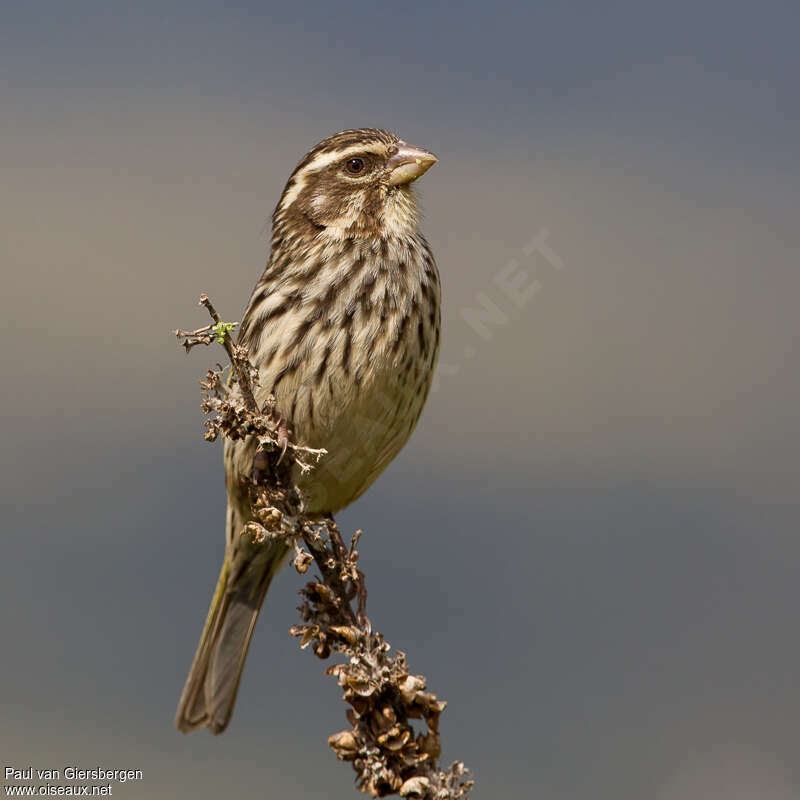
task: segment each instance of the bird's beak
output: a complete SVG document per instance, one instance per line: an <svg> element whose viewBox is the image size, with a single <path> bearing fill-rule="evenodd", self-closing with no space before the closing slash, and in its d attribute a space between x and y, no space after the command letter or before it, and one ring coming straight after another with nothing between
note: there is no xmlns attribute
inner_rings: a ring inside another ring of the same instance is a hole
<svg viewBox="0 0 800 800"><path fill-rule="evenodd" d="M421 176L434 164L438 161L437 157L425 150L400 142L397 153L390 157L387 162L387 168L389 172L389 183L394 186L407 184Z"/></svg>

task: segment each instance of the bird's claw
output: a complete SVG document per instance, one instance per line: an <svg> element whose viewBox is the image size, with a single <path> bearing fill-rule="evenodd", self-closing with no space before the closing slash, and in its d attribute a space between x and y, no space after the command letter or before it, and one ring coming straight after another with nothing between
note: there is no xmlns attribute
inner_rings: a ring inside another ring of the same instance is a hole
<svg viewBox="0 0 800 800"><path fill-rule="evenodd" d="M289 444L288 427L285 421L281 418L276 425L277 443L281 450L281 454L276 464L280 464L285 454Z"/></svg>

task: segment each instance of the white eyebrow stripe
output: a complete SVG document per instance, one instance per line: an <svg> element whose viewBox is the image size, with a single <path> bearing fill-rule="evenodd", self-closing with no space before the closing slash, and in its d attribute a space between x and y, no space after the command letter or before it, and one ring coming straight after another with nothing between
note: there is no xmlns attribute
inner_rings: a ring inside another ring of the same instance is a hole
<svg viewBox="0 0 800 800"><path fill-rule="evenodd" d="M335 150L328 152L323 152L316 155L303 169L299 175L311 170L317 170L325 167L339 160L342 160L351 155L371 152L365 143L359 143L350 146L342 150Z"/></svg>
<svg viewBox="0 0 800 800"><path fill-rule="evenodd" d="M351 155L359 154L370 151L365 148L365 143L352 145L347 148L318 154L294 176L294 185L286 191L280 205L280 210L286 210L292 205L305 187L307 174L324 168L337 161L342 160Z"/></svg>

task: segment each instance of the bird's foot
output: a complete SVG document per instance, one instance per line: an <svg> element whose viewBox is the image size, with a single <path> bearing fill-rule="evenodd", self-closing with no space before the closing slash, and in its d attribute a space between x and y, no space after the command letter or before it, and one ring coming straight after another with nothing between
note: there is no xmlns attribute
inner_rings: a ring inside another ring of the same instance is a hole
<svg viewBox="0 0 800 800"><path fill-rule="evenodd" d="M281 453L276 464L280 464L287 450L289 442L289 432L288 427L284 419L281 417L278 421L276 426L277 444L281 449Z"/></svg>

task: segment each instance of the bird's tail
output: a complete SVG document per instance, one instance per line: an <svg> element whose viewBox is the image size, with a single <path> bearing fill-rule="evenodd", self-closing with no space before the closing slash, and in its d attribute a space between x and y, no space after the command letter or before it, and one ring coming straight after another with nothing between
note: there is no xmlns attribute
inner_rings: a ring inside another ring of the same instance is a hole
<svg viewBox="0 0 800 800"><path fill-rule="evenodd" d="M277 544L254 544L248 535L242 535L233 510L228 508L228 544L225 557L197 651L180 699L174 725L185 734L201 727L207 727L215 734L223 733L230 720L247 653L259 612L272 579L283 563L288 551L285 546Z"/></svg>

